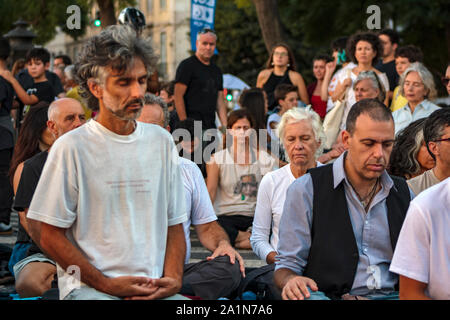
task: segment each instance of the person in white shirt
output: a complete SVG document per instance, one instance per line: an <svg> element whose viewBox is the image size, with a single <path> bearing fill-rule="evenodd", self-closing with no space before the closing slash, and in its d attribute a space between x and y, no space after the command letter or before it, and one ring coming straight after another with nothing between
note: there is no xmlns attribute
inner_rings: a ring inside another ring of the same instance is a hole
<svg viewBox="0 0 450 320"><path fill-rule="evenodd" d="M450 202L450 178L449 178L429 188L412 200L399 236L397 244L389 270L400 275L399 295L401 299L423 300L427 299L450 300L450 216L449 212Z"/></svg>
<svg viewBox="0 0 450 320"><path fill-rule="evenodd" d="M283 209L287 189L293 181L307 172L308 169L321 165L316 159L323 152L323 143L325 136L322 127L319 115L309 108L293 108L286 112L282 117L277 129L290 163L281 168L266 174L262 180L258 192L255 213L250 241L254 252L263 260L270 264L274 263L277 252L277 246L279 237L278 230L279 224Z"/></svg>
<svg viewBox="0 0 450 320"><path fill-rule="evenodd" d="M393 112L393 116L395 125L395 134L407 126L412 122L419 119L427 117L434 111L441 108L429 101L437 97L433 76L423 64L419 62L416 62L411 64L409 68L402 74L399 85L400 87L400 94L406 98L408 102L405 106Z"/></svg>
<svg viewBox="0 0 450 320"><path fill-rule="evenodd" d="M220 297L230 297L240 284L241 280L241 274L245 277L245 270L244 261L239 253L232 248L227 235L218 223L201 171L196 163L180 156L180 167L185 193L185 199L188 216L188 220L183 223L186 245L186 255L183 276L183 285L180 293L208 300L214 300ZM158 125L170 132L168 107L163 99L147 92L144 97L144 104L143 111L137 120ZM213 253L204 260L194 263L189 263L191 256L191 247L190 230L192 224L203 246ZM194 137L194 126L182 134L186 139Z"/></svg>
<svg viewBox="0 0 450 320"><path fill-rule="evenodd" d="M423 131L424 140L428 152L435 162L435 166L431 169L416 177L407 181L409 186L416 195L428 188L444 180L450 176L450 109L446 108L442 108L433 112L426 120Z"/></svg>
<svg viewBox="0 0 450 320"><path fill-rule="evenodd" d="M58 283L61 299L89 300L142 299L186 299L178 293L182 284L183 265L186 248L182 223L187 220L183 187L176 148L169 133L160 127L135 121L142 109L148 76L155 67L157 60L149 41L136 36L136 32L128 26L113 25L86 41L75 67L79 83L88 107L99 112L96 118L59 138L50 151L27 215L33 240L57 263Z"/></svg>

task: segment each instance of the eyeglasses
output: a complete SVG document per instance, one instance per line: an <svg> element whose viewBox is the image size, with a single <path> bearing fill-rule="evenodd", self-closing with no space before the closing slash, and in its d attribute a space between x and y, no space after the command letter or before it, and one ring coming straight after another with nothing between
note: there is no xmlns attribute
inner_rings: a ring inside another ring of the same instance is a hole
<svg viewBox="0 0 450 320"><path fill-rule="evenodd" d="M204 34L211 33L215 35L216 34L214 30L209 28L204 28L197 33L199 34Z"/></svg>
<svg viewBox="0 0 450 320"><path fill-rule="evenodd" d="M450 78L442 77L442 79L441 79L444 86L447 86L450 80Z"/></svg>
<svg viewBox="0 0 450 320"><path fill-rule="evenodd" d="M448 138L442 139L434 140L434 142L441 142L446 141L450 142L450 137Z"/></svg>
<svg viewBox="0 0 450 320"><path fill-rule="evenodd" d="M288 53L286 52L274 52L273 54L274 56L287 57L288 55Z"/></svg>

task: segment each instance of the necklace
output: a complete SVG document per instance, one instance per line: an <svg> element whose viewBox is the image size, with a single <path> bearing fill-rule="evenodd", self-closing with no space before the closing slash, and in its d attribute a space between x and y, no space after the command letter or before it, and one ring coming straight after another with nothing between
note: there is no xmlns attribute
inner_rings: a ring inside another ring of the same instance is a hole
<svg viewBox="0 0 450 320"><path fill-rule="evenodd" d="M376 192L378 186L379 180L379 178L378 177L374 185L371 190L365 197L361 197L360 194L359 194L351 183L349 180L349 183L350 185L356 194L359 200L362 204L366 212Z"/></svg>

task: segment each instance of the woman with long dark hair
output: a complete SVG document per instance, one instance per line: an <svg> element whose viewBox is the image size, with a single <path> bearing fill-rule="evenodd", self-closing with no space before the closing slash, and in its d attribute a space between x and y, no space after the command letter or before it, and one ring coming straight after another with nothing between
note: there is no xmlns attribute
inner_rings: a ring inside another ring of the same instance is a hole
<svg viewBox="0 0 450 320"><path fill-rule="evenodd" d="M410 179L421 174L435 166L435 162L429 153L425 144L423 130L426 118L422 118L413 122L398 133L392 151L388 168L390 174L402 177L406 179Z"/></svg>
<svg viewBox="0 0 450 320"><path fill-rule="evenodd" d="M295 58L289 46L283 43L279 43L273 47L272 51L266 64L266 68L258 74L256 86L263 89L267 93L269 105L269 111L272 111L276 107L277 103L274 97L274 91L278 84L289 84L297 86L299 99L305 104L309 104L309 99L305 83L300 73L296 71Z"/></svg>
<svg viewBox="0 0 450 320"><path fill-rule="evenodd" d="M19 132L18 139L14 148L9 174L15 195L17 191L22 173L24 162L40 152L48 149L54 141L54 137L47 128L48 112L49 103L45 102L41 102L31 107L25 116ZM19 219L20 221L18 235L8 266L11 273L13 273L13 265L24 258L29 246L31 245L31 241L28 230L25 213L19 211Z"/></svg>

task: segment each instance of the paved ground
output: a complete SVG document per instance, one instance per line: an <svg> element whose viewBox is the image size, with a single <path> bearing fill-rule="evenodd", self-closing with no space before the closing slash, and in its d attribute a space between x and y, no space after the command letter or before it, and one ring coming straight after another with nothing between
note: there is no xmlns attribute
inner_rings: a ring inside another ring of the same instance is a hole
<svg viewBox="0 0 450 320"><path fill-rule="evenodd" d="M210 252L203 247L200 243L194 230L191 230L191 257L190 262L196 262L200 261L204 259L211 254ZM13 233L10 235L0 235L0 244L4 245L12 249L16 240L18 227L18 216L16 212L11 213L11 222L13 226ZM266 263L262 261L250 250L238 250L242 257L244 258L246 267L259 267L265 265ZM7 279L0 279L0 293L10 292L14 292L14 282Z"/></svg>

